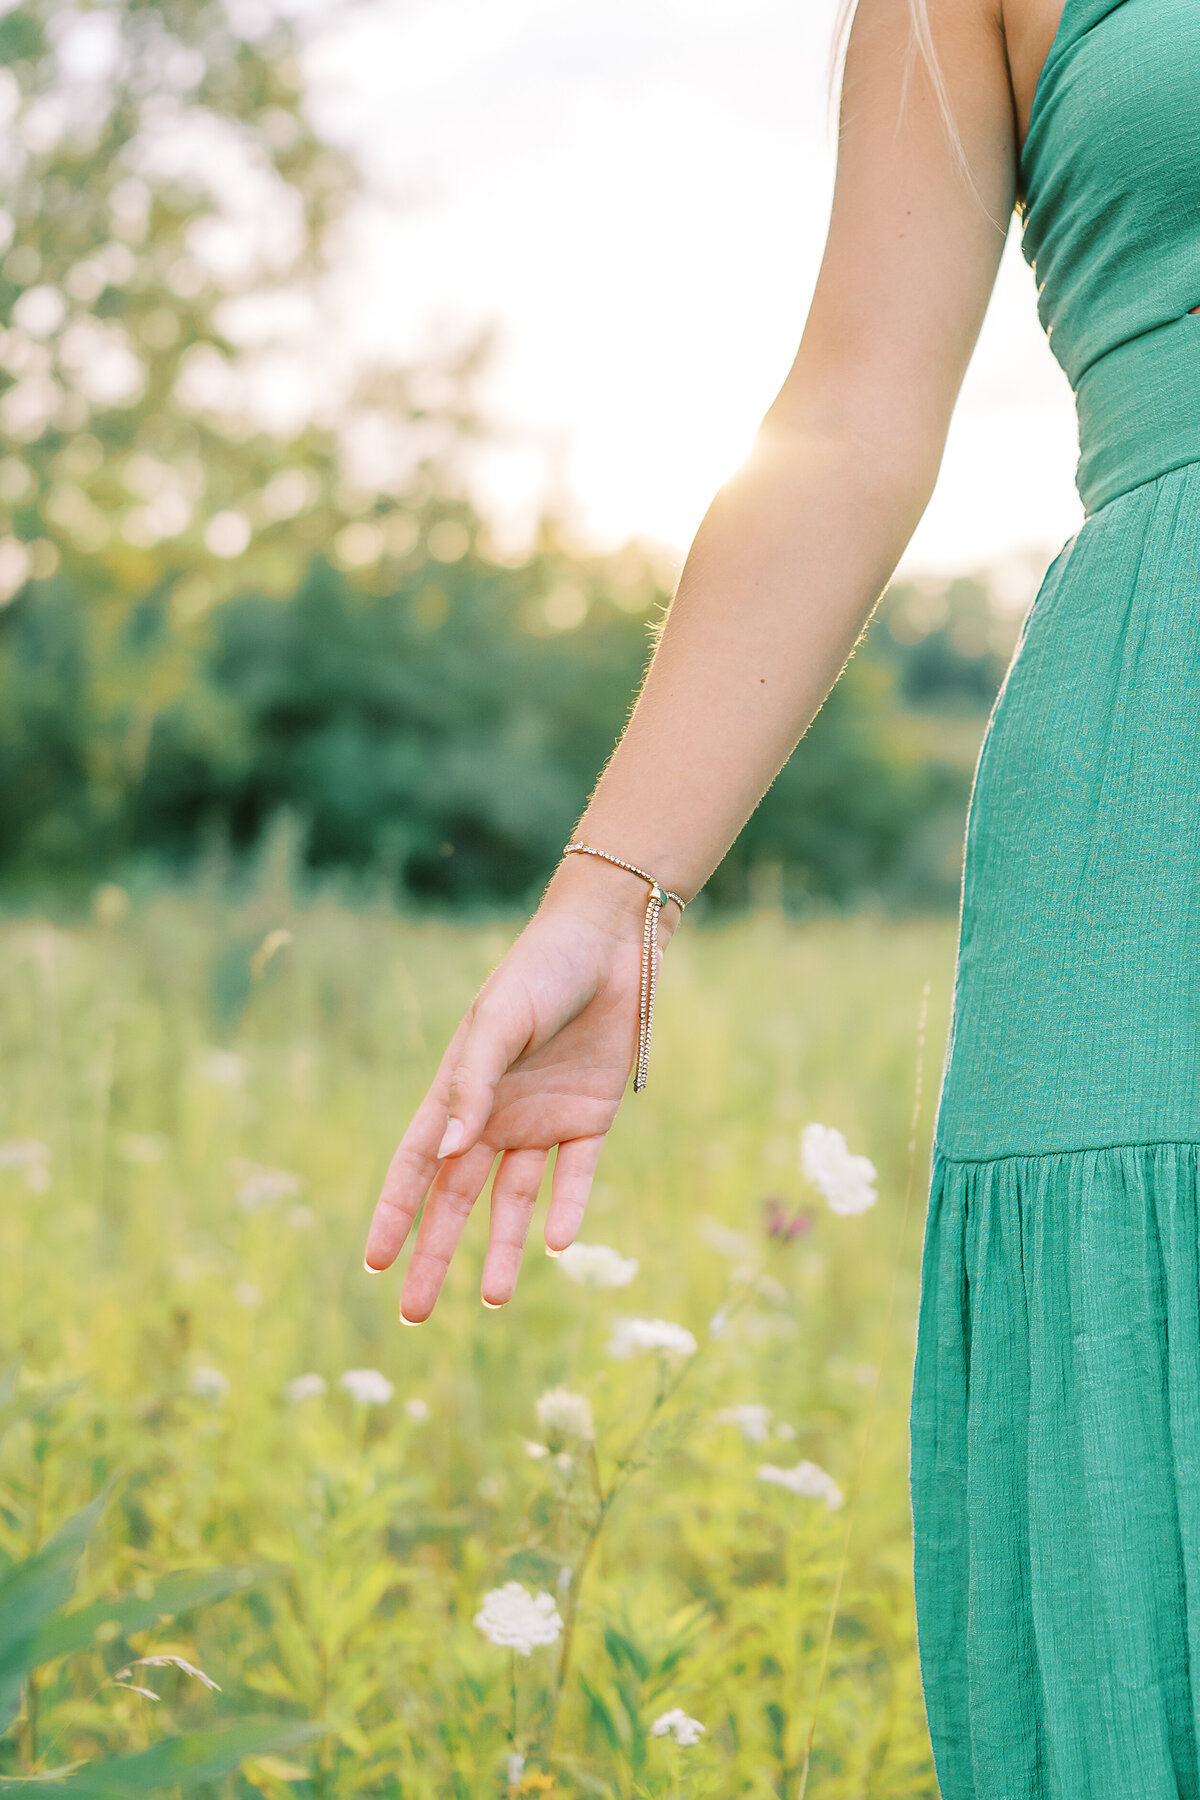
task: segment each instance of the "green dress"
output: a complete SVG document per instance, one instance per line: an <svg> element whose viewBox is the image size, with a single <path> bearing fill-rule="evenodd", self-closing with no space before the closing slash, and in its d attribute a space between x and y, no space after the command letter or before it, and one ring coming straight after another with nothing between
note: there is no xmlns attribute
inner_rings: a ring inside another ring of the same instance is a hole
<svg viewBox="0 0 1200 1800"><path fill-rule="evenodd" d="M928 1721L944 1800L1200 1800L1200 454L1200 274L1200 0L1069 0L1037 88L1020 166L1022 249L1037 278L1039 315L1077 397L1084 521L1047 570L988 725L971 798L951 1031L937 1107L911 1406L911 1485L918 1640Z"/></svg>

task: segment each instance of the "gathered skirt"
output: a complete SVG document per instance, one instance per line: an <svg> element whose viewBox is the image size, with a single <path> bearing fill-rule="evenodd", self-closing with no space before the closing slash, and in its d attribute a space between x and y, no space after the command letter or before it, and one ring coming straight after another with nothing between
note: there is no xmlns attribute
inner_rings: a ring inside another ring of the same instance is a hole
<svg viewBox="0 0 1200 1800"><path fill-rule="evenodd" d="M1048 568L988 724L970 802L952 1022L935 1123L911 1409L911 1487L918 1642L928 1720L942 1800L1199 1800L1200 1688L1200 463L1190 463L1123 493L1089 517Z"/></svg>

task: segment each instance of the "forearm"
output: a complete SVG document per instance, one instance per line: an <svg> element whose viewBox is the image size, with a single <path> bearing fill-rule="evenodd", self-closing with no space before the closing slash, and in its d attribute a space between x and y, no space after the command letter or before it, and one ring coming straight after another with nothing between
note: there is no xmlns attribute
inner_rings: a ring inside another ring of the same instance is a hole
<svg viewBox="0 0 1200 1800"><path fill-rule="evenodd" d="M936 458L892 444L867 449L849 433L830 435L773 422L768 415L750 458L714 499L696 535L635 709L581 821L578 836L654 873L665 885L689 896L702 886L757 805L832 687L923 512L936 471ZM560 885L581 880L569 858Z"/></svg>

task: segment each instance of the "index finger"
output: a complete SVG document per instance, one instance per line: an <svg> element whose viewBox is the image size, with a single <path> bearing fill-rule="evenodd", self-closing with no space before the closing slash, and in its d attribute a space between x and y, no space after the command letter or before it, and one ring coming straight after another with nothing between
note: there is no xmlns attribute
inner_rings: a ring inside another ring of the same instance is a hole
<svg viewBox="0 0 1200 1800"><path fill-rule="evenodd" d="M369 1228L363 1266L371 1273L381 1273L392 1264L404 1244L439 1165L436 1152L444 1127L451 1074L470 1028L465 1019L451 1040L434 1079L392 1156Z"/></svg>
<svg viewBox="0 0 1200 1800"><path fill-rule="evenodd" d="M391 1159L369 1228L363 1265L371 1273L381 1273L392 1264L405 1242L439 1166L436 1151L445 1115L444 1103L431 1088L422 1103Z"/></svg>

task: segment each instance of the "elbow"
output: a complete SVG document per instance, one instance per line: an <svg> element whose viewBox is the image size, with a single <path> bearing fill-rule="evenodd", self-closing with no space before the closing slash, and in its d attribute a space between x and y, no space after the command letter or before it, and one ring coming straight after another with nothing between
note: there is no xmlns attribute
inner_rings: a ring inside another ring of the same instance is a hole
<svg viewBox="0 0 1200 1800"><path fill-rule="evenodd" d="M833 404L819 407L781 396L765 414L740 472L750 479L781 477L805 481L818 471L856 491L868 502L881 505L887 512L911 517L914 529L936 485L945 443L946 429L914 409L898 408L881 395L874 405L848 393Z"/></svg>

